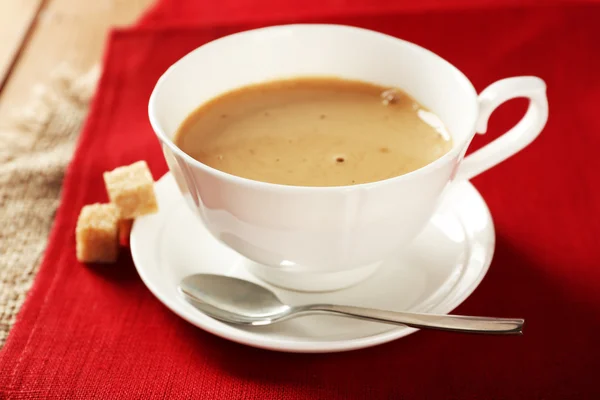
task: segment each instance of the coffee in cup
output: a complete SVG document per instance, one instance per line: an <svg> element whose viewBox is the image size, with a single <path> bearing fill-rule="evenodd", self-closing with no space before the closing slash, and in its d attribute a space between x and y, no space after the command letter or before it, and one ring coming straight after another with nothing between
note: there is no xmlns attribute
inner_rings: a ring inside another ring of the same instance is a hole
<svg viewBox="0 0 600 400"><path fill-rule="evenodd" d="M199 162L224 172L241 177L270 183L299 186L345 186L385 180L419 169L446 154L452 147L452 139L440 119L399 88L390 88L366 82L328 77L299 77L250 85L227 92L201 105L186 118L176 133L175 142L182 150Z"/></svg>

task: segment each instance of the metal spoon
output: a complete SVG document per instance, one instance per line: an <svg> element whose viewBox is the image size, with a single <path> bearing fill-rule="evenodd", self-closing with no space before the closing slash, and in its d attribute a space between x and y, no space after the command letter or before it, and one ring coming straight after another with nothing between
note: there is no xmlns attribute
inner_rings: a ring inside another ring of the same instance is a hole
<svg viewBox="0 0 600 400"><path fill-rule="evenodd" d="M194 274L183 279L178 288L187 300L202 312L218 320L228 323L259 326L271 324L295 317L310 314L330 314L411 327L461 332L492 334L522 334L524 319L514 319L445 315L425 314L379 310L361 307L327 304L316 304L296 306L286 305L270 290L254 283L240 279L226 276L209 274Z"/></svg>

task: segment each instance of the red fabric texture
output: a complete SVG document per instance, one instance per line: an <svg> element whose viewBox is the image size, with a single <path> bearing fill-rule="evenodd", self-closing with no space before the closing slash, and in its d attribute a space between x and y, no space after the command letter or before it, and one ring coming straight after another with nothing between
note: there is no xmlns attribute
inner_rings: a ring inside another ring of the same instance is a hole
<svg viewBox="0 0 600 400"><path fill-rule="evenodd" d="M551 115L545 131L529 148L473 180L490 207L497 229L496 253L490 271L476 292L455 311L463 314L524 317L528 322L523 337L488 337L424 331L378 347L339 354L304 355L269 352L235 344L207 334L171 313L142 284L127 253L122 254L116 266L82 266L75 259L74 229L79 210L85 204L107 200L101 172L145 158L157 179L168 170L147 118L147 100L156 81L169 65L196 47L219 36L261 25L260 21L207 28L140 28L116 31L110 37L102 78L74 158L65 177L61 203L39 274L0 357L0 399L56 398L289 399L599 399L600 391L597 380L600 369L600 267L600 157L600 120L597 114L600 101L600 5L580 4L572 6L555 6L399 14L388 12L359 17L311 17L304 21L345 23L382 31L421 44L449 60L469 76L478 90L500 78L531 73L547 81ZM514 124L524 111L525 103L512 100L491 117L489 133L474 139L474 148L483 145ZM208 26L215 14L207 13L203 22ZM191 6L185 9L193 20L203 13L193 14ZM159 15L160 7L145 16L150 19Z"/></svg>
<svg viewBox="0 0 600 400"><path fill-rule="evenodd" d="M268 24L272 21L279 22L283 18L287 23L303 21L308 18L335 17L333 18L400 13L414 13L482 9L492 12L498 9L510 7L542 6L546 7L570 4L583 4L598 3L598 0L422 0L418 1L398 0L305 0L292 3L284 0L230 0L208 1L178 0L163 0L158 2L139 21L140 25L165 26L179 26L183 25L202 26L214 26L214 24L223 24L257 22L261 24Z"/></svg>

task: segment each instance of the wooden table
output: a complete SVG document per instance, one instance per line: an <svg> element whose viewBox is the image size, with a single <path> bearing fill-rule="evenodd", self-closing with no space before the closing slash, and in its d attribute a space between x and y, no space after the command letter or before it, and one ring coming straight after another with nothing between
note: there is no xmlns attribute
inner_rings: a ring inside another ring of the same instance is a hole
<svg viewBox="0 0 600 400"><path fill-rule="evenodd" d="M32 86L47 82L53 70L63 62L76 70L84 72L100 60L107 32L111 26L131 24L154 0L0 0L0 129L10 129L10 121L11 111L25 105L30 97Z"/></svg>

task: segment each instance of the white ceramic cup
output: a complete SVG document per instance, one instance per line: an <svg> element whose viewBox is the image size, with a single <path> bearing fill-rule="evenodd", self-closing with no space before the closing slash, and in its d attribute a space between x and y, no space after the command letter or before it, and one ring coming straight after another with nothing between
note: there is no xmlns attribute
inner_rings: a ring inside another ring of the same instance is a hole
<svg viewBox="0 0 600 400"><path fill-rule="evenodd" d="M478 95L469 80L455 67L435 54L419 46L381 33L349 26L312 24L301 24L270 27L233 34L201 46L172 65L158 81L149 101L150 122L161 143L167 163L188 203L215 237L248 259L254 272L271 283L299 290L333 290L356 283L372 273L377 264L407 245L428 222L448 185L457 180L468 179L499 163L524 148L539 135L547 120L548 110L544 81L535 77L516 77L501 80L491 85ZM404 175L378 182L342 187L296 187L254 181L218 171L191 158L173 143L173 136L184 119L201 104L227 91L250 84L297 76L333 76L370 82L403 89L441 118L452 136L454 145L450 152L425 167ZM520 122L498 139L462 160L474 133L484 133L491 113L503 102L518 96L530 99L529 108Z"/></svg>

